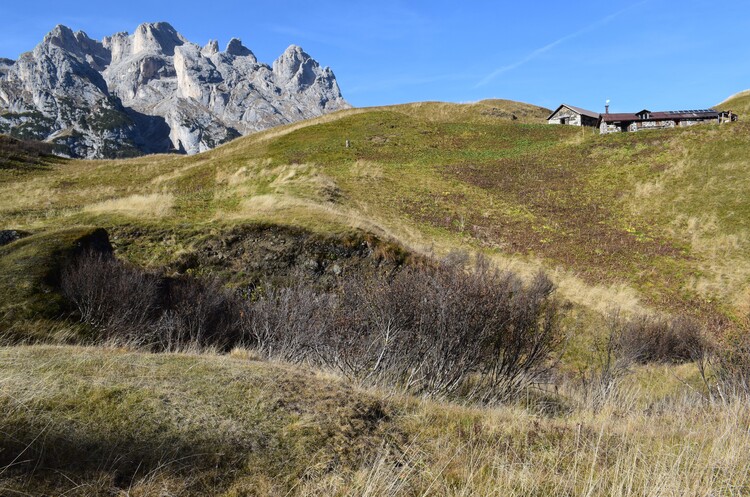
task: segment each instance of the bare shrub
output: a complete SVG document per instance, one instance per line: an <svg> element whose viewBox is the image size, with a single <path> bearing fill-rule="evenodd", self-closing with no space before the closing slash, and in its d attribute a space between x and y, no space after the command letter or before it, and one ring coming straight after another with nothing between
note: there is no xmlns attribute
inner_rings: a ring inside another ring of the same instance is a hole
<svg viewBox="0 0 750 497"><path fill-rule="evenodd" d="M191 278L167 279L163 305L164 311L155 328L155 335L162 350L174 350L185 346L217 348L226 352L241 342L242 334L240 305L237 299L215 279L203 281Z"/></svg>
<svg viewBox="0 0 750 497"><path fill-rule="evenodd" d="M481 341L483 347L479 378L483 399L490 400L499 392L516 392L530 382L538 382L554 363L550 361L552 355L560 350L564 338L559 325L559 305L552 297L554 286L544 274L539 273L528 287L524 288L516 277L509 275L497 282L498 275L490 275L490 288L502 290L485 294L483 312L490 325L486 330ZM498 298L505 303L492 302Z"/></svg>
<svg viewBox="0 0 750 497"><path fill-rule="evenodd" d="M527 287L514 275L494 270L483 260L468 270L465 257L453 257L434 267L407 267L394 275L375 277L350 277L337 293L322 294L304 286L275 290L251 304L248 334L265 353L290 360L311 362L335 369L348 378L365 383L395 386L410 392L436 396L458 395L484 401L499 400L538 378L549 366L551 353L559 347L562 337L557 318L558 305L552 297L553 285L541 274Z"/></svg>
<svg viewBox="0 0 750 497"><path fill-rule="evenodd" d="M747 400L750 396L750 336L745 329L731 334L725 335L721 344L716 350L712 358L715 377L713 392L718 399L727 402L737 398Z"/></svg>
<svg viewBox="0 0 750 497"><path fill-rule="evenodd" d="M617 346L620 356L628 357L637 363L663 362L681 363L696 360L704 348L704 341L701 328L698 323L684 316L678 317L670 320L647 316L637 316L621 324L622 329L619 334Z"/></svg>
<svg viewBox="0 0 750 497"><path fill-rule="evenodd" d="M319 338L327 334L326 328L331 325L334 295L317 292L308 285L297 285L291 287L272 289L256 301L247 301L244 320L244 335L249 345L256 348L266 356L293 362L306 362L313 354L317 357L323 355L321 348L323 344Z"/></svg>
<svg viewBox="0 0 750 497"><path fill-rule="evenodd" d="M119 261L112 256L89 252L82 255L62 270L61 291L76 307L82 321L90 325L96 334L95 340L125 344L157 350L175 350L187 347L210 347L227 350L241 342L240 306L234 297L216 281L203 282L195 279L171 279L158 276Z"/></svg>
<svg viewBox="0 0 750 497"><path fill-rule="evenodd" d="M485 402L500 401L541 378L554 362L553 353L558 350L562 340L552 282L540 273L528 286L512 273L497 271L481 258L471 267L466 255L454 255L433 266L409 266L393 274L377 276L348 276L336 291L321 291L306 283L284 288L269 288L249 300L241 301L218 282L158 277L110 258L87 253L63 272L63 292L78 308L82 320L97 330L99 339L122 342L161 351L187 348L211 348L226 351L238 345L255 347L264 356L328 367L357 382L401 388L405 391L432 396L459 396Z"/></svg>
<svg viewBox="0 0 750 497"><path fill-rule="evenodd" d="M580 372L578 386L584 404L596 411L613 399L618 403L624 402L619 396L621 380L627 376L635 365L651 363L674 363L695 362L708 391L708 397L712 396L708 368L713 349L710 341L703 327L697 322L686 316L680 316L670 319L640 315L628 318L621 316L619 310L613 309L607 313L604 334L594 341L592 359L588 367Z"/></svg>
<svg viewBox="0 0 750 497"><path fill-rule="evenodd" d="M159 313L158 299L159 293L159 279L139 269L127 265L106 254L88 252L83 254L62 270L61 287L64 296L76 306L82 321L89 324L97 333L99 339L117 339L142 344L149 341L147 330Z"/></svg>
<svg viewBox="0 0 750 497"><path fill-rule="evenodd" d="M623 353L623 338L629 325L629 321L621 317L619 310L613 309L606 314L604 335L594 340L591 364L579 374L581 397L584 405L593 410L597 411L616 395L622 378L629 372L635 361L634 357L630 352Z"/></svg>

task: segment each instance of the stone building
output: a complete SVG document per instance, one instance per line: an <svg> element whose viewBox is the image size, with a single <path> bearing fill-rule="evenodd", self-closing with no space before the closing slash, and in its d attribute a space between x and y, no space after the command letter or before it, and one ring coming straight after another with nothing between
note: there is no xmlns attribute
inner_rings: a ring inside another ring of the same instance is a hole
<svg viewBox="0 0 750 497"><path fill-rule="evenodd" d="M624 132L630 132L653 129L663 129L689 126L704 123L719 123L737 121L737 115L731 112L719 112L713 109L695 110L668 111L652 112L648 108L636 113L608 113L602 114L599 126L601 134Z"/></svg>
<svg viewBox="0 0 750 497"><path fill-rule="evenodd" d="M664 129L689 126L704 123L716 123L720 124L737 121L738 117L732 110L718 111L713 109L668 111L652 112L646 108L636 113L610 113L608 104L604 114L600 114L577 107L561 104L547 119L548 124L558 124L580 126L598 127L601 134L624 132L631 132L654 129Z"/></svg>
<svg viewBox="0 0 750 497"><path fill-rule="evenodd" d="M582 126L597 127L599 124L600 114L584 109L564 104L558 107L547 119L548 124L558 124L578 126Z"/></svg>

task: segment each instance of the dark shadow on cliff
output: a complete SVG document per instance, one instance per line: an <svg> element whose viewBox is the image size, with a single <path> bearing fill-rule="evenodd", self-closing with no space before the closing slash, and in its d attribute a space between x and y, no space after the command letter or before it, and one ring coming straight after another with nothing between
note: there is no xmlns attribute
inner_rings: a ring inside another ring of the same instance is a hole
<svg viewBox="0 0 750 497"><path fill-rule="evenodd" d="M137 125L138 133L135 139L135 143L139 150L145 154L166 153L182 153L173 146L169 136L171 129L163 117L144 114L128 107L123 107L126 113L133 121Z"/></svg>

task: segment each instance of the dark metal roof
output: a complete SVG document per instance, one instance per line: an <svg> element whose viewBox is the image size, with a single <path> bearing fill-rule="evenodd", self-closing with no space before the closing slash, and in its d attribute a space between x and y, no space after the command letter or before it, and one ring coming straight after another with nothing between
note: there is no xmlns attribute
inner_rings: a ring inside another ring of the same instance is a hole
<svg viewBox="0 0 750 497"><path fill-rule="evenodd" d="M548 116L547 120L551 119L552 117L564 107L566 107L575 112L581 115L589 117L595 119L599 119L600 115L597 113L581 108L565 104L562 104L553 112Z"/></svg>
<svg viewBox="0 0 750 497"><path fill-rule="evenodd" d="M602 114L602 119L604 122L627 121L636 121L641 120L639 116L633 113L610 113L608 114Z"/></svg>

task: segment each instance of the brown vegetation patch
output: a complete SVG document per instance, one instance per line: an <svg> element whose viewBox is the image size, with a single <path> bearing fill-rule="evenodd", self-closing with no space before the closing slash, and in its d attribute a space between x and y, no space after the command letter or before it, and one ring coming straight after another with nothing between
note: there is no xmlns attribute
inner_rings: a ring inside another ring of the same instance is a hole
<svg viewBox="0 0 750 497"><path fill-rule="evenodd" d="M405 263L416 260L400 246L364 232L354 231L340 234L322 235L301 228L264 224L250 224L230 228L198 237L190 248L175 256L167 265L167 272L180 274L211 275L221 278L232 286L254 286L263 282L313 281L322 286L330 286L343 275L351 273L366 274L388 273ZM115 228L118 242L124 250L130 243L142 243L144 239L152 238L156 244L159 239L170 239L177 235L167 232L146 230L138 228Z"/></svg>
<svg viewBox="0 0 750 497"><path fill-rule="evenodd" d="M523 206L516 214L493 208L481 213L458 202L453 203L455 209L464 211L463 222L471 235L488 245L500 247L518 254L537 256L572 269L590 283L633 281L641 288L656 285L668 291L661 298L661 304L674 298L686 276L698 274L685 264L691 260L685 249L672 240L651 232L645 227L632 227L619 217L615 209L621 192L592 190L588 183L585 154L577 150L557 149L555 154L549 154L503 158L486 165L455 165L444 168L444 175L480 188L496 203ZM432 211L420 217L438 226L451 227L442 218L442 209L438 203ZM443 197L440 201L451 204L451 197Z"/></svg>
<svg viewBox="0 0 750 497"><path fill-rule="evenodd" d="M52 156L55 150L54 146L43 142L18 140L9 136L0 134L0 173L5 172L20 174L25 172L40 171L48 168L47 162L54 160L62 160ZM4 177L0 176L0 182Z"/></svg>
<svg viewBox="0 0 750 497"><path fill-rule="evenodd" d="M480 216L472 220L472 224L482 225L500 240L519 234L526 240L517 245L533 247L544 256L569 265L584 274L591 272L598 277L604 277L611 271L631 270L625 266L631 258L682 257L681 250L668 240L651 239L648 235L616 228L617 220L607 204L608 198L592 198L586 193L584 179L560 165L547 167L537 158L522 157L502 160L491 166L452 166L445 169L447 173L500 197L512 197L514 201L528 209L533 218L522 221L499 217L498 224L483 222ZM507 224L515 224L524 230L506 230Z"/></svg>

